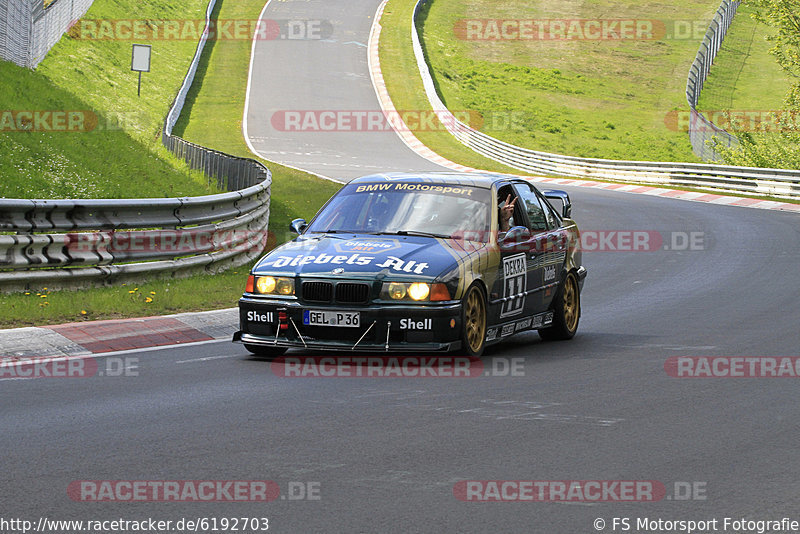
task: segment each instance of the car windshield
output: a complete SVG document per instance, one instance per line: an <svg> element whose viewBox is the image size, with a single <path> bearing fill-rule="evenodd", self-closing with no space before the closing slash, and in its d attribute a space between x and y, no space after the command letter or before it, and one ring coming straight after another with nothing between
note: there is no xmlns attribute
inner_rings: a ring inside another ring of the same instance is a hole
<svg viewBox="0 0 800 534"><path fill-rule="evenodd" d="M348 184L336 195L312 222L307 231L313 233L339 232L423 235L443 236L447 237L463 235L468 232L488 233L490 222L490 206L491 196L489 190L475 187L429 183L382 182L373 184Z"/></svg>

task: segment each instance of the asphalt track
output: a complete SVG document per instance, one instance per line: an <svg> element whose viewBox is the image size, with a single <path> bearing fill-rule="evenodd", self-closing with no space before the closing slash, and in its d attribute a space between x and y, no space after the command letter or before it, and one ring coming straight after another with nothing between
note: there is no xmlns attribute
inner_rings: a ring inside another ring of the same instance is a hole
<svg viewBox="0 0 800 534"><path fill-rule="evenodd" d="M268 517L273 532L495 532L590 533L597 517L612 531L612 518L696 520L722 518L799 519L800 471L796 458L800 415L797 378L683 379L668 377L663 364L671 356L799 356L800 221L795 214L705 204L571 187L575 217L584 231L655 231L666 237L700 232L700 250L609 251L584 253L589 274L583 294L583 314L578 336L570 342L542 343L536 334L521 334L487 351L482 360L486 369L499 369L514 357L524 360L522 376L491 376L469 379L280 378L269 363L251 359L242 348L223 341L125 354L139 359L135 376L0 381L1 517L65 519L170 519L209 517ZM269 503L73 503L65 489L74 480L256 480L274 480L286 497L290 482L318 483L320 500L279 499ZM453 494L454 483L466 480L656 480L672 495L675 482L699 482L705 499L665 499L651 503L462 503ZM365 32L377 2L328 2L319 16L320 2L272 2L269 18L338 18ZM403 152L385 165L427 170L425 162ZM349 159L373 166L373 153L360 160L360 144L341 147ZM334 62L328 71L316 72L317 81L342 78ZM308 89L310 73L300 67L296 94ZM357 32L351 38L365 43L366 35Z"/></svg>
<svg viewBox="0 0 800 534"><path fill-rule="evenodd" d="M305 32L327 38L302 40L279 39L260 42L255 48L252 63L247 129L252 147L264 158L345 182L370 173L412 170L447 170L442 167L419 157L390 128L379 130L371 129L364 118L362 128L358 127L357 113L367 113L373 117L381 114L381 108L370 78L367 49L372 24L379 2L374 0L365 1L319 0L281 2L272 0L266 10L264 19L313 21ZM333 113L337 120L337 128L333 131L317 128L311 123L297 131L288 131L295 123L284 121L285 112L299 112L304 119L310 112ZM333 25L333 33L329 36L322 31L323 23L316 25L317 20ZM338 126L338 118L350 119L349 124Z"/></svg>

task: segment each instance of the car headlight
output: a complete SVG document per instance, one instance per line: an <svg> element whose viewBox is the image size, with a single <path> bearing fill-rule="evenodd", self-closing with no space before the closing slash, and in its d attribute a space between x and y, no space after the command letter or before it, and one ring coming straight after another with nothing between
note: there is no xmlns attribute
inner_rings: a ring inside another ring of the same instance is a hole
<svg viewBox="0 0 800 534"><path fill-rule="evenodd" d="M451 300L451 296L445 284L441 283L436 283L432 284L420 282L386 282L382 284L381 298L384 300L426 301L444 301Z"/></svg>
<svg viewBox="0 0 800 534"><path fill-rule="evenodd" d="M407 284L401 283L389 283L387 288L386 288L389 298L397 300L403 299L407 294Z"/></svg>
<svg viewBox="0 0 800 534"><path fill-rule="evenodd" d="M253 277L253 286L254 292L262 294L285 295L294 295L294 279L282 277L264 276L250 276ZM249 279L247 289L251 288Z"/></svg>
<svg viewBox="0 0 800 534"><path fill-rule="evenodd" d="M258 277L256 283L256 290L260 293L266 294L273 293L276 287L277 283L276 278L269 276L264 277Z"/></svg>
<svg viewBox="0 0 800 534"><path fill-rule="evenodd" d="M430 294L430 285L426 283L411 283L408 288L408 294L410 298L416 301L426 300Z"/></svg>

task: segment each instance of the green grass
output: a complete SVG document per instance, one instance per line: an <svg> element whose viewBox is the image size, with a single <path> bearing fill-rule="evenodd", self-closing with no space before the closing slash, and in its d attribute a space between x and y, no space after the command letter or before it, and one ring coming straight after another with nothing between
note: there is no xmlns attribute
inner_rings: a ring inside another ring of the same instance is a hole
<svg viewBox="0 0 800 534"><path fill-rule="evenodd" d="M94 320L152 316L191 311L231 308L243 291L248 265L219 274L199 276L174 280L161 279L135 284L120 285L113 287L77 291L53 291L43 288L30 292L0 295L0 303L4 311L0 321L0 328L13 328Z"/></svg>
<svg viewBox="0 0 800 534"><path fill-rule="evenodd" d="M658 19L670 28L674 20L690 21L704 30L717 5L704 0L662 3L646 0L574 2L558 3L536 0L500 3L495 0L434 0L420 17L425 48L441 96L450 110L474 110L486 118L498 113L518 113L522 119L515 128L491 129L491 120L487 120L481 129L497 138L527 148L577 156L622 159L696 161L686 134L668 129L665 119L671 110L687 108L685 97L686 75L699 45L699 39L623 40L529 40L507 41L465 40L457 37L453 27L462 19ZM411 0L392 0L389 5L412 4Z"/></svg>
<svg viewBox="0 0 800 534"><path fill-rule="evenodd" d="M193 196L218 192L200 172L190 170L161 146L159 133L162 122L188 68L196 43L188 41L136 41L153 46L151 72L143 75L142 97L137 97L137 75L130 70L131 41L81 39L74 33L62 38L35 71L20 68L8 62L0 62L0 110L29 111L84 111L85 124L98 126L88 131L4 131L0 137L0 177L0 195L9 198L104 198ZM97 0L86 15L87 20L141 18L145 19L198 18L204 13L204 0L154 0L143 4L134 0Z"/></svg>
<svg viewBox="0 0 800 534"><path fill-rule="evenodd" d="M138 284L77 291L47 291L42 288L25 294L21 293L0 295L0 306L5 311L0 318L0 327L32 326L85 320L135 317L233 307L243 291L250 264L220 274L195 276L183 279L161 279ZM239 156L251 157L241 134L241 123L249 62L250 41L220 41L207 48L182 117L173 133L194 142ZM282 243L294 236L288 230L289 220L299 217L309 219L341 185L262 160L273 172L269 243ZM220 3L215 15L222 19L256 19L263 7L263 0L226 0Z"/></svg>
<svg viewBox="0 0 800 534"><path fill-rule="evenodd" d="M698 107L702 111L733 110L754 111L778 110L783 108L783 102L790 85L786 73L781 69L773 55L768 52L772 45L765 38L773 32L767 25L756 22L751 16L753 9L749 4L742 3L711 69L703 89Z"/></svg>
<svg viewBox="0 0 800 534"><path fill-rule="evenodd" d="M126 131L119 129L106 130L96 129L91 131L4 131L0 137L0 176L4 177L0 185L0 196L11 198L105 198L193 196L213 193L218 191L207 184L207 180L202 173L189 171L187 167L170 156L167 151L135 139ZM91 106L83 99L51 82L40 74L6 62L0 62L0 109L19 111L89 111L80 118L90 118L95 116ZM101 118L103 125L107 119Z"/></svg>
<svg viewBox="0 0 800 534"><path fill-rule="evenodd" d="M430 110L431 106L425 94L410 40L411 16L415 2L410 0L390 0L385 7L381 22L382 29L380 39L380 63L385 82L396 110ZM413 132L418 139L435 152L450 160L473 168L520 174L520 171L503 165L480 155L463 145L442 127L432 131L417 131Z"/></svg>

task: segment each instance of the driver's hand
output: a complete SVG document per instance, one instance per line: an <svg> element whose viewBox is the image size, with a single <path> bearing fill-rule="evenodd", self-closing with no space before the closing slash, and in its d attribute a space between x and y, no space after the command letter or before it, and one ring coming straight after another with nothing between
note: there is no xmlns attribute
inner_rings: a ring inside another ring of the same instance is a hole
<svg viewBox="0 0 800 534"><path fill-rule="evenodd" d="M509 221L513 215L514 209L515 204L518 197L516 197L512 200L509 193L505 201L505 205L500 209L500 229L503 231L507 231L509 228Z"/></svg>

